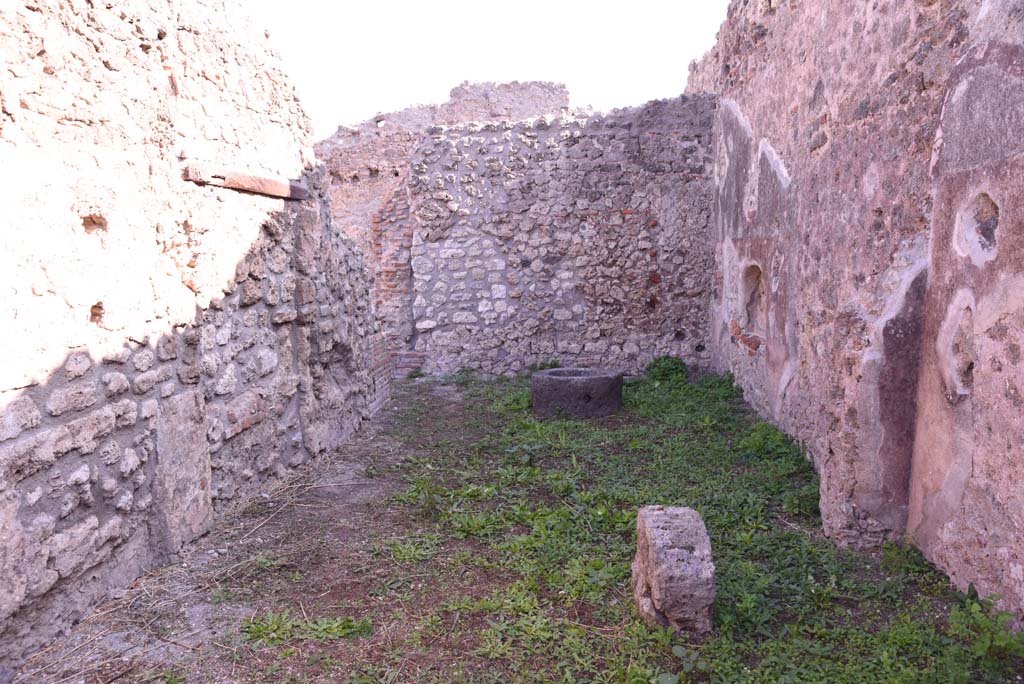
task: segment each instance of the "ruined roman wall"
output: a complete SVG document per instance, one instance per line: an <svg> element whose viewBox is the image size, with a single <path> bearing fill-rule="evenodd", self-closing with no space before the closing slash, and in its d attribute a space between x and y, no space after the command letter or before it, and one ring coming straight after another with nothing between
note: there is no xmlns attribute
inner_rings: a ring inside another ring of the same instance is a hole
<svg viewBox="0 0 1024 684"><path fill-rule="evenodd" d="M333 136L317 144L316 153L326 169L330 180L329 191L332 220L360 248L369 269L372 299L392 356L395 374L400 377L422 366L424 356L412 349L411 292L412 281L409 266L409 254L414 226L409 212L410 192L410 158L430 127L468 122L515 121L543 114L556 114L568 108L568 94L563 85L542 82L508 83L464 83L451 91L449 100L443 104L412 107L399 112L379 115L355 128L340 127Z"/></svg>
<svg viewBox="0 0 1024 684"><path fill-rule="evenodd" d="M218 514L235 507L288 470L334 448L381 404L387 388L384 346L372 316L361 256L333 227L313 159L309 125L263 34L248 23L237 2L216 0L138 0L110 3L38 0L0 7L0 155L4 177L4 248L0 254L0 307L6 328L0 346L0 662L14 661L84 614L111 589L124 585L205 531ZM185 181L187 166L209 169L206 179L226 184L225 168L266 179L301 179L311 198L299 202L261 194L303 195L287 183L247 185L255 194Z"/></svg>
<svg viewBox="0 0 1024 684"><path fill-rule="evenodd" d="M701 97L658 102L605 115L542 117L530 120L433 128L412 156L411 199L411 349L422 356L426 372L446 374L467 368L490 374L516 373L546 362L610 367L637 373L654 357L671 353L699 366L706 362L707 310L711 270L710 227L710 133L715 101Z"/></svg>
<svg viewBox="0 0 1024 684"><path fill-rule="evenodd" d="M822 512L826 532L843 543L870 545L907 535L962 588L973 582L982 592L1000 594L1006 607L1024 610L1024 433L1021 349L1024 338L1022 188L1024 93L1024 4L1017 0L881 0L877 2L734 0L716 48L691 70L690 91L721 93L715 136L715 276L710 349L716 368L733 371L756 408L806 443L822 477Z"/></svg>

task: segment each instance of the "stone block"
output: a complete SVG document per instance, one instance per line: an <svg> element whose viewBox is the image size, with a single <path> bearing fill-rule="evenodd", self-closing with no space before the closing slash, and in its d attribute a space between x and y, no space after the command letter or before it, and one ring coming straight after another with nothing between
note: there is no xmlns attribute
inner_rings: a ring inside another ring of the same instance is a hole
<svg viewBox="0 0 1024 684"><path fill-rule="evenodd" d="M157 462L153 484L156 528L166 550L173 553L186 543L206 532L210 526L213 512L210 494L211 470L209 448L206 437L207 426L205 405L201 394L194 390L170 398L160 405L156 421L156 452Z"/></svg>
<svg viewBox="0 0 1024 684"><path fill-rule="evenodd" d="M0 493L0 539L5 540L0 546L0 623L16 611L26 596L27 582L22 561L25 551L25 538L21 524L17 521L18 498L15 492L7 492L6 494Z"/></svg>
<svg viewBox="0 0 1024 684"><path fill-rule="evenodd" d="M66 380L72 380L81 377L92 367L92 360L87 352L76 352L69 355L64 367Z"/></svg>
<svg viewBox="0 0 1024 684"><path fill-rule="evenodd" d="M710 539L700 515L693 509L681 507L650 506L639 509L637 521L637 552L632 567L632 589L641 615L648 624L654 626L669 626L696 639L705 635L712 630L712 605L715 595L715 569L712 558Z"/></svg>
<svg viewBox="0 0 1024 684"><path fill-rule="evenodd" d="M255 391L248 391L226 405L226 424L224 432L225 439L230 439L247 429L263 421L266 417L266 409L263 401Z"/></svg>
<svg viewBox="0 0 1024 684"><path fill-rule="evenodd" d="M109 398L128 391L131 386L126 376L123 373L115 372L103 374L102 380L106 387L106 393Z"/></svg>
<svg viewBox="0 0 1024 684"><path fill-rule="evenodd" d="M145 394L152 390L156 385L171 379L172 373L169 367L164 366L160 368L147 371L142 373L135 378L133 385L133 389L136 394Z"/></svg>
<svg viewBox="0 0 1024 684"><path fill-rule="evenodd" d="M251 306L257 303L263 299L263 285L261 281L246 279L239 289L240 293L239 298L239 305L243 307Z"/></svg>
<svg viewBox="0 0 1024 684"><path fill-rule="evenodd" d="M70 449L67 445L70 439L70 434L67 429L62 427L42 432L23 439L0 448L0 492L6 487L20 481L53 464L58 453L64 453Z"/></svg>
<svg viewBox="0 0 1024 684"><path fill-rule="evenodd" d="M254 369L256 373L259 377L265 377L277 369L279 362L279 357L273 350L264 348L257 351L253 359Z"/></svg>
<svg viewBox="0 0 1024 684"><path fill-rule="evenodd" d="M157 356L160 361L168 361L178 358L180 341L176 335L168 335L161 338L157 345Z"/></svg>
<svg viewBox="0 0 1024 684"><path fill-rule="evenodd" d="M81 411L96 404L98 400L97 388L91 384L84 385L73 385L55 390L47 400L46 407L51 416L59 416L68 412Z"/></svg>
<svg viewBox="0 0 1024 684"><path fill-rule="evenodd" d="M86 563L94 548L98 533L99 523L97 516L91 515L82 521L53 536L51 552L54 561L53 567L62 579L72 575Z"/></svg>
<svg viewBox="0 0 1024 684"><path fill-rule="evenodd" d="M155 361L155 355L150 350L142 350L133 357L132 362L135 369L140 372L144 372L151 369Z"/></svg>
<svg viewBox="0 0 1024 684"><path fill-rule="evenodd" d="M32 399L23 395L10 402L6 407L0 420L0 442L12 439L18 436L24 431L36 427L40 424L42 416Z"/></svg>
<svg viewBox="0 0 1024 684"><path fill-rule="evenodd" d="M115 429L118 416L117 412L110 406L106 406L67 424L64 438L57 441L55 447L57 453L66 453L74 449L79 449L83 453L90 453L96 449L99 439L108 435Z"/></svg>

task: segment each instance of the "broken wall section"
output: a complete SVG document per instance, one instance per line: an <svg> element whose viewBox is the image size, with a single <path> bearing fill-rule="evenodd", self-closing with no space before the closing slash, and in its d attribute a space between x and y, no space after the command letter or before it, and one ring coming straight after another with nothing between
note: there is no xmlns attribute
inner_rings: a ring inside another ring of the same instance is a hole
<svg viewBox="0 0 1024 684"><path fill-rule="evenodd" d="M92 605L207 530L213 519L295 467L337 446L386 398L386 356L372 316L361 257L331 224L312 159L308 124L262 33L254 31L233 2L153 2L106 4L43 2L6 5L0 12L0 156L10 173L5 182L5 217L10 226L0 260L0 302L6 323L0 386L0 662L14 662L87 613ZM300 203L185 182L184 166L199 163L283 179L304 177L313 199Z"/></svg>
<svg viewBox="0 0 1024 684"><path fill-rule="evenodd" d="M411 201L412 350L422 355L428 373L451 373L467 367L490 375L515 373L552 361L640 372L653 357L672 353L700 366L707 362L707 307L711 276L711 128L715 100L699 97L657 102L608 114L431 129L412 158Z"/></svg>
<svg viewBox="0 0 1024 684"><path fill-rule="evenodd" d="M872 545L907 535L963 588L972 582L984 593L999 593L1005 607L1024 611L1024 487L1021 342L1019 231L1019 112L1024 110L1019 69L1024 4L1017 0L847 3L834 0L812 3L735 0L715 48L691 70L690 91L722 94L716 125L715 288L711 342L715 368L732 371L757 409L808 445L822 479L821 506L825 531L843 544Z"/></svg>

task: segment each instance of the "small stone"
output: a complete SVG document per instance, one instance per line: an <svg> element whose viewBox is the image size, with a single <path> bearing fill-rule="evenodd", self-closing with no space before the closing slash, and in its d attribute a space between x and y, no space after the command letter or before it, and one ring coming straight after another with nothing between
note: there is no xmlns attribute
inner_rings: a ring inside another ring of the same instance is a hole
<svg viewBox="0 0 1024 684"><path fill-rule="evenodd" d="M266 410L264 403L256 392L250 390L230 402L226 407L227 422L224 432L225 439L230 439L245 430L263 421L266 417Z"/></svg>
<svg viewBox="0 0 1024 684"><path fill-rule="evenodd" d="M169 368L165 366L161 368L148 371L143 373L136 377L133 383L133 389L136 394L145 394L152 390L156 385L170 379L171 375Z"/></svg>
<svg viewBox="0 0 1024 684"><path fill-rule="evenodd" d="M128 448L130 449L125 449L119 465L119 471L122 476L127 476L134 472L141 464L138 454L135 449Z"/></svg>
<svg viewBox="0 0 1024 684"><path fill-rule="evenodd" d="M278 367L279 361L279 357L274 351L264 348L256 352L254 359L254 366L256 373L259 377L264 377L272 373Z"/></svg>
<svg viewBox="0 0 1024 684"><path fill-rule="evenodd" d="M230 394L235 391L238 381L237 368L235 364L229 364L222 375L214 385L214 393L219 396Z"/></svg>
<svg viewBox="0 0 1024 684"><path fill-rule="evenodd" d="M67 380L71 380L76 379L84 375L92 366L92 360L87 352L76 352L70 355L65 365L65 376Z"/></svg>
<svg viewBox="0 0 1024 684"><path fill-rule="evenodd" d="M216 376L219 370L221 361L219 356L213 352L208 354L204 354L200 362L200 367L203 374L209 377L213 377Z"/></svg>
<svg viewBox="0 0 1024 684"><path fill-rule="evenodd" d="M155 361L155 356L150 350L143 350L136 354L133 359L133 365L136 370L140 372L148 371L153 365Z"/></svg>
<svg viewBox="0 0 1024 684"><path fill-rule="evenodd" d="M42 497L43 491L41 487L37 487L34 489L24 494L24 502L26 506L34 506Z"/></svg>
<svg viewBox="0 0 1024 684"><path fill-rule="evenodd" d="M240 288L239 306L244 307L253 305L263 299L263 287L261 281L246 279L242 284Z"/></svg>
<svg viewBox="0 0 1024 684"><path fill-rule="evenodd" d="M111 405L116 417L116 427L131 427L136 424L138 416L138 407L137 403L129 399L125 399Z"/></svg>
<svg viewBox="0 0 1024 684"><path fill-rule="evenodd" d="M149 419L154 417L157 415L158 407L158 403L156 399L150 399L142 402L141 404L139 417L143 419Z"/></svg>
<svg viewBox="0 0 1024 684"><path fill-rule="evenodd" d="M127 392L130 388L130 384L126 376L123 373L115 372L103 374L102 381L106 387L106 393L108 397L112 397L122 393Z"/></svg>
<svg viewBox="0 0 1024 684"><path fill-rule="evenodd" d="M273 324L280 325L291 322L296 320L298 314L295 308L285 307L273 313L271 319Z"/></svg>
<svg viewBox="0 0 1024 684"><path fill-rule="evenodd" d="M128 490L123 490L114 497L113 505L116 510L123 511L130 511L134 502L134 497L132 492Z"/></svg>
<svg viewBox="0 0 1024 684"><path fill-rule="evenodd" d="M434 269L434 264L432 260L424 256L419 256L412 259L411 265L414 273L431 273Z"/></svg>
<svg viewBox="0 0 1024 684"><path fill-rule="evenodd" d="M160 361L169 361L177 358L179 353L179 340L177 336L165 336L157 343L157 356Z"/></svg>
<svg viewBox="0 0 1024 684"><path fill-rule="evenodd" d="M232 326L229 324L218 329L214 337L215 341L218 346L222 346L226 345L230 342L232 334Z"/></svg>
<svg viewBox="0 0 1024 684"><path fill-rule="evenodd" d="M90 469L88 464L84 463L69 474L66 479L66 483L70 486L75 486L87 483L90 479Z"/></svg>
<svg viewBox="0 0 1024 684"><path fill-rule="evenodd" d="M416 329L422 332L432 330L437 327L438 324L436 320L424 319L416 323Z"/></svg>
<svg viewBox="0 0 1024 684"><path fill-rule="evenodd" d="M66 453L74 449L80 449L82 454L92 453L98 447L98 439L109 435L116 427L117 415L111 406L106 406L72 422L59 429L64 431L61 437L54 446L54 450L58 453Z"/></svg>
<svg viewBox="0 0 1024 684"><path fill-rule="evenodd" d="M125 364L130 360L132 353L130 349L124 348L120 350L106 355L102 359L103 364Z"/></svg>
<svg viewBox="0 0 1024 684"><path fill-rule="evenodd" d="M700 515L694 509L681 507L650 506L639 509L637 521L637 553L632 566L632 587L641 615L650 626L670 626L695 638L705 635L712 630L712 605L715 595L715 569L712 558L710 539Z"/></svg>

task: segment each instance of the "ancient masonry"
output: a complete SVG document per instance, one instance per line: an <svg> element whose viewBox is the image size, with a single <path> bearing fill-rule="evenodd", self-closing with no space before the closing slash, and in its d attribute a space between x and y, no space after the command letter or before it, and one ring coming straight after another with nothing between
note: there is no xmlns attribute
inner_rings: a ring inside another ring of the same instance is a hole
<svg viewBox="0 0 1024 684"><path fill-rule="evenodd" d="M601 115L577 113L543 114L524 121L425 126L413 144L394 147L397 136L409 137L415 126L389 117L380 122L391 128L384 136L367 127L358 132L343 130L319 147L331 176L336 223L355 223L367 260L378 265L373 288L398 375L420 367L431 373L453 373L465 367L489 374L515 373L556 359L564 363L612 366L636 373L659 354L681 355L695 363L707 362L707 303L712 270L710 231L712 98L694 96ZM377 190L377 202L355 204L349 201L366 183ZM550 100L530 96L544 84L521 84L523 102L550 106ZM443 111L458 114L461 103L455 99ZM463 88L452 95L465 98L474 92Z"/></svg>
<svg viewBox="0 0 1024 684"><path fill-rule="evenodd" d="M0 663L40 647L114 588L122 587L208 529L213 518L257 493L272 479L338 445L381 405L387 395L387 356L368 302L368 287L359 253L333 228L313 161L309 127L263 36L240 20L238 7L217 2L69 3L5 3L0 12L0 154L5 169L2 271L3 349L0 390ZM265 194L239 192L220 185L233 185Z"/></svg>
<svg viewBox="0 0 1024 684"><path fill-rule="evenodd" d="M821 476L824 531L841 544L868 545L908 537L961 586L1000 596L1004 607L1024 613L1024 206L1024 2L1017 0L879 0L873 3L734 0L715 49L692 67L687 96L603 114L569 110L564 88L544 83L462 85L447 104L382 116L313 146L307 120L267 43L234 0L33 1L0 7L0 157L6 170L0 306L7 329L0 347L0 663L16 661L86 614L99 599L161 562L290 470L334 450L387 400L390 377L471 369L490 375L516 373L553 360L638 373L655 355L674 354L694 365L733 373L756 409L804 443Z"/></svg>

